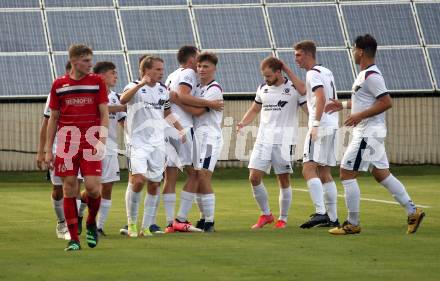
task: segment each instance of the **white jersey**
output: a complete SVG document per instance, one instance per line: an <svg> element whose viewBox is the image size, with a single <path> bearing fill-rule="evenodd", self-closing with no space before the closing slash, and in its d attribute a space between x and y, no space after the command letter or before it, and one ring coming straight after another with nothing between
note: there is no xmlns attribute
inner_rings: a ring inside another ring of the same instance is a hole
<svg viewBox="0 0 440 281"><path fill-rule="evenodd" d="M49 94L46 101L45 107L43 112L43 116L46 118L50 118L51 112L51 110L49 106L50 102L50 94ZM54 139L52 150L53 154L57 153L56 152L57 140L57 130Z"/></svg>
<svg viewBox="0 0 440 281"><path fill-rule="evenodd" d="M351 108L351 114L363 111L371 107L379 97L388 94L387 89L382 74L376 65L372 65L359 73L352 87ZM362 129L371 126L385 126L385 112L381 113L363 120L354 129Z"/></svg>
<svg viewBox="0 0 440 281"><path fill-rule="evenodd" d="M315 65L313 68L307 71L306 78L306 90L307 104L309 115L309 120L308 125L310 129L312 127L312 123L316 117L316 100L315 91L319 88L323 88L325 96L326 104L330 98L337 99L337 95L334 82L334 78L332 72L328 69L319 65ZM336 112L330 114L323 112L320 121L320 126L331 127L338 127L338 113Z"/></svg>
<svg viewBox="0 0 440 281"><path fill-rule="evenodd" d="M164 145L164 129L166 128L167 124L164 118L164 110L170 109L169 94L165 86L160 83L156 83L156 85L152 87L146 85L142 87L134 94L132 98L127 104L127 118L125 132L126 142L132 146L137 147L144 147L145 145L154 146ZM124 92L140 83L138 80L130 83L124 88Z"/></svg>
<svg viewBox="0 0 440 281"><path fill-rule="evenodd" d="M109 113L109 117L108 136L106 143L106 155L117 155L118 153L117 131L118 123L126 118L126 113L124 112L117 112L115 113ZM109 106L121 105L119 95L114 92L115 91L110 91L108 95L109 102L108 103Z"/></svg>
<svg viewBox="0 0 440 281"><path fill-rule="evenodd" d="M260 85L256 92L255 103L262 105L259 128L256 143L293 145L296 144L298 133L298 119L297 114L299 106L306 103L306 98L301 96L296 90L291 82L286 77L284 83L279 86L269 86L265 84Z"/></svg>
<svg viewBox="0 0 440 281"><path fill-rule="evenodd" d="M169 75L165 83L165 84L169 91L177 92L180 85L185 85L191 88L191 95L195 96L195 91L198 83L197 80L197 76L196 72L192 69L188 68L179 68ZM193 122L192 115L184 110L179 106L171 102L171 110L177 119L184 128L193 127Z"/></svg>
<svg viewBox="0 0 440 281"><path fill-rule="evenodd" d="M222 132L221 125L223 116L223 112L210 109L208 111L199 116L193 118L194 128L197 134L201 134L206 135L211 139L217 139L222 137ZM195 94L196 97L208 100L222 100L223 98L222 89L220 85L214 80L204 86L200 85L197 86Z"/></svg>

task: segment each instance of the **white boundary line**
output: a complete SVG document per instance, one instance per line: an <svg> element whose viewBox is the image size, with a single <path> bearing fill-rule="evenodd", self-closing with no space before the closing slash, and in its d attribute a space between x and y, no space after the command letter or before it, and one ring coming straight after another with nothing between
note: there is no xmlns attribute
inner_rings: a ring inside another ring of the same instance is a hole
<svg viewBox="0 0 440 281"><path fill-rule="evenodd" d="M399 205L399 203L394 201L390 201L377 199L367 198L362 198L359 200L366 201L375 202L380 203L396 205ZM306 189L298 188L293 188L293 191L308 192L306 193L310 192ZM425 208L432 208L431 206L425 205L421 205L417 204L416 206L418 207ZM342 198L346 198L345 197L344 195L338 195L338 197Z"/></svg>

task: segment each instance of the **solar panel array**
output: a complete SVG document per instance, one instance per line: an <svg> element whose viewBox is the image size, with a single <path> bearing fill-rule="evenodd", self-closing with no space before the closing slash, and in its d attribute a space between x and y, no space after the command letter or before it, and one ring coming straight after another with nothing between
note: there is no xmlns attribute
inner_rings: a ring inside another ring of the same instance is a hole
<svg viewBox="0 0 440 281"><path fill-rule="evenodd" d="M46 95L54 78L63 73L67 57L67 48L72 43L86 43L95 50L94 61L109 60L116 62L119 74L118 92L128 81L138 78L137 68L139 56L146 53L161 55L165 60L166 76L177 67L176 54L178 47L187 44L194 45L203 50L210 50L219 54L218 79L227 93L253 93L262 80L258 67L261 60L270 55L275 55L283 59L304 79L305 71L298 69L293 60L292 44L303 39L315 40L318 45L317 61L334 72L338 92L349 92L358 69L353 62L350 50L352 42L357 35L369 33L375 36L380 46L377 57L377 64L382 71L389 90L401 92L433 92L440 89L440 31L440 2L431 0L422 1L410 0L381 1L351 0L106 0L2 0L0 7L0 96L23 96Z"/></svg>

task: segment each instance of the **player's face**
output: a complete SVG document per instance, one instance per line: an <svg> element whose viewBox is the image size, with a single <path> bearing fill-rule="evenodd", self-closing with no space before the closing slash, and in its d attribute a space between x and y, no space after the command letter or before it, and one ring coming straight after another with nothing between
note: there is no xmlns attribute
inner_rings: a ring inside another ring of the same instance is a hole
<svg viewBox="0 0 440 281"><path fill-rule="evenodd" d="M118 77L116 69L112 69L114 70L109 70L101 74L102 77L106 85L110 88L114 87L116 85Z"/></svg>
<svg viewBox="0 0 440 281"><path fill-rule="evenodd" d="M164 66L163 62L158 61L154 61L151 69L146 69L146 74L148 74L148 75L154 83L161 81L163 77L164 71Z"/></svg>
<svg viewBox="0 0 440 281"><path fill-rule="evenodd" d="M215 74L216 68L216 66L212 63L208 61L202 61L197 64L197 73L199 74L200 78L204 80L206 79L213 78Z"/></svg>
<svg viewBox="0 0 440 281"><path fill-rule="evenodd" d="M264 78L267 84L267 85L271 86L278 83L281 76L281 71L278 71L278 70L274 72L271 68L267 67L261 71Z"/></svg>
<svg viewBox="0 0 440 281"><path fill-rule="evenodd" d="M355 64L360 64L361 59L363 54L363 50L354 46L352 50L353 57L355 62Z"/></svg>
<svg viewBox="0 0 440 281"><path fill-rule="evenodd" d="M305 66L307 58L307 54L302 50L295 50L295 61L297 65L301 68L305 68Z"/></svg>
<svg viewBox="0 0 440 281"><path fill-rule="evenodd" d="M86 75L86 74L90 73L93 64L92 63L92 55L84 55L76 58L72 58L71 62L72 66L73 69L78 73L82 75Z"/></svg>

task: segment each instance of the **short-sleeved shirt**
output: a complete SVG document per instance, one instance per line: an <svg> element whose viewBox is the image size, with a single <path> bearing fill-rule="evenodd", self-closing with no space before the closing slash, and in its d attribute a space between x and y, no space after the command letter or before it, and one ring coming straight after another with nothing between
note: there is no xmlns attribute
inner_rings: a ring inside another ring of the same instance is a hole
<svg viewBox="0 0 440 281"><path fill-rule="evenodd" d="M195 95L196 88L198 83L197 76L196 72L192 69L188 68L179 68L169 75L165 83L165 84L169 91L177 92L180 85L188 86L191 90L191 95ZM192 115L184 110L179 106L171 102L171 110L176 117L180 123L184 128L193 127L193 120Z"/></svg>
<svg viewBox="0 0 440 281"><path fill-rule="evenodd" d="M311 127L314 120L316 120L316 98L315 91L320 88L323 88L325 97L326 104L330 98L337 99L337 94L336 92L334 78L332 72L328 69L320 65L316 65L308 71L306 75L306 90L307 104L309 115L309 127ZM338 113L336 112L330 114L323 112L320 121L320 126L331 127L338 127Z"/></svg>
<svg viewBox="0 0 440 281"><path fill-rule="evenodd" d="M101 77L95 74L88 74L80 80L71 79L67 74L56 79L53 84L51 89L49 107L52 110L59 110L60 114L58 122L58 130L65 126L75 126L80 129L83 138L86 131L91 127L100 125L100 117L99 104L103 103L108 104L107 89Z"/></svg>
<svg viewBox="0 0 440 281"><path fill-rule="evenodd" d="M223 116L223 112L210 109L206 112L199 116L194 116L194 128L197 133L205 134L209 138L213 139L217 139L222 136L221 125ZM219 83L214 80L206 85L199 85L197 86L195 95L196 97L208 100L223 100L223 92L222 88Z"/></svg>
<svg viewBox="0 0 440 281"><path fill-rule="evenodd" d="M296 144L298 133L298 118L297 114L299 106L306 103L306 98L300 95L292 84L292 82L285 78L284 83L279 86L263 84L258 87L255 99L255 103L262 105L259 128L256 143L275 144L281 144L292 145Z"/></svg>
<svg viewBox="0 0 440 281"><path fill-rule="evenodd" d="M170 109L169 93L165 86L160 83L156 83L156 85L152 87L145 85L138 90L127 104L127 114L125 132L126 142L135 147L142 147L146 145L155 146L165 145L164 129L168 126L164 118L164 110ZM138 80L130 83L124 88L124 92L140 83Z"/></svg>
<svg viewBox="0 0 440 281"><path fill-rule="evenodd" d="M373 106L377 99L388 94L388 92L381 72L376 65L372 65L359 73L352 87L351 106L351 113L355 113L363 111ZM374 116L362 120L355 128L360 129L370 126L385 126L385 111Z"/></svg>
<svg viewBox="0 0 440 281"><path fill-rule="evenodd" d="M50 92L46 100L45 106L43 112L44 119L45 118L50 118L51 111L49 106L50 100ZM56 134L55 136L52 151L54 153L56 152L56 148L57 140Z"/></svg>
<svg viewBox="0 0 440 281"><path fill-rule="evenodd" d="M106 155L117 155L118 153L117 130L118 126L118 122L123 121L126 117L126 112L121 112L109 113L109 121L108 134L108 138L106 142ZM108 105L111 106L121 105L119 95L113 91L110 91L108 95L109 102Z"/></svg>

